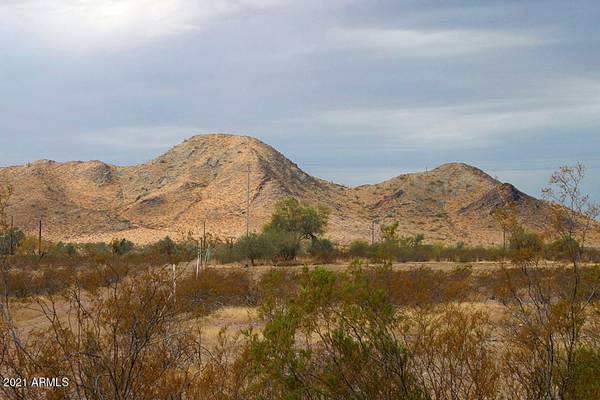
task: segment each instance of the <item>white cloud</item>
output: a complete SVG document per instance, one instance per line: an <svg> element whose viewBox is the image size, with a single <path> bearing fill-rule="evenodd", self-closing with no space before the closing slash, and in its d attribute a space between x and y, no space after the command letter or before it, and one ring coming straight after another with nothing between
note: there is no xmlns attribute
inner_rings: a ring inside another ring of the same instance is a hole
<svg viewBox="0 0 600 400"><path fill-rule="evenodd" d="M327 110L316 114L286 121L290 124L339 132L376 134L397 140L405 145L418 147L423 146L440 147L474 145L482 145L489 146L490 140L499 139L508 140L510 136L543 132L544 129L567 128L573 129L575 134L577 127L600 126L600 82L594 81L577 80L565 82L558 82L543 89L532 89L533 97L517 98L508 100L460 104L462 105L395 108L370 108Z"/></svg>
<svg viewBox="0 0 600 400"><path fill-rule="evenodd" d="M100 46L113 46L125 45L164 36L201 29L217 18L241 12L262 10L276 6L280 0L24 0L0 4L0 24L14 32L29 33L55 46L70 48L92 48Z"/></svg>
<svg viewBox="0 0 600 400"><path fill-rule="evenodd" d="M171 147L175 144L200 132L198 128L183 126L150 126L146 127L118 127L73 135L70 140L81 144L108 147L120 150L131 150L166 149Z"/></svg>
<svg viewBox="0 0 600 400"><path fill-rule="evenodd" d="M334 29L329 32L330 41L341 48L350 49L365 49L390 55L402 57L437 57L461 55L503 48L538 45L544 43L541 39L531 35L511 32L479 30L427 30L370 28L368 29Z"/></svg>

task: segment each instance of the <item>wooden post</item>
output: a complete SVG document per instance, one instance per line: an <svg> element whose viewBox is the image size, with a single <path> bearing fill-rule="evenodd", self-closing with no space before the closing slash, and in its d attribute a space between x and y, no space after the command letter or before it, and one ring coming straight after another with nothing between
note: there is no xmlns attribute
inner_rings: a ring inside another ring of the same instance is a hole
<svg viewBox="0 0 600 400"><path fill-rule="evenodd" d="M14 255L13 241L14 223L14 218L15 217L11 216L10 233L10 244L9 253L10 255Z"/></svg>
<svg viewBox="0 0 600 400"><path fill-rule="evenodd" d="M204 220L203 223L203 229L202 248L202 257L203 259L201 263L203 270L206 265L207 261L206 259L205 261L207 250L206 229L206 220Z"/></svg>
<svg viewBox="0 0 600 400"><path fill-rule="evenodd" d="M42 254L42 221L40 218L39 222L38 239L38 255L41 256Z"/></svg>
<svg viewBox="0 0 600 400"><path fill-rule="evenodd" d="M250 164L248 164L247 167L247 190L246 219L246 236L249 236L249 219L250 199Z"/></svg>
<svg viewBox="0 0 600 400"><path fill-rule="evenodd" d="M172 278L173 280L173 301L175 304L176 300L176 265L174 264L172 264L172 270L173 274Z"/></svg>
<svg viewBox="0 0 600 400"><path fill-rule="evenodd" d="M197 253L196 272L196 279L198 279L199 275L199 266L201 253L200 248L201 242L201 238L198 238L197 243Z"/></svg>
<svg viewBox="0 0 600 400"><path fill-rule="evenodd" d="M373 219L372 223L371 236L371 244L373 247L375 240L375 222Z"/></svg>

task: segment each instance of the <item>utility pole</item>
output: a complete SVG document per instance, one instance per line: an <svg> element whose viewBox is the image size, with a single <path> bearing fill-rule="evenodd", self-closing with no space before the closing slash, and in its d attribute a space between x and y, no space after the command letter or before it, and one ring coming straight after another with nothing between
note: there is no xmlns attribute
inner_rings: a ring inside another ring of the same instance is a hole
<svg viewBox="0 0 600 400"><path fill-rule="evenodd" d="M206 257L208 248L207 244L206 233L206 220L204 220L203 222L203 226L202 247L202 258L201 265L203 269L203 270L207 263L207 259Z"/></svg>
<svg viewBox="0 0 600 400"><path fill-rule="evenodd" d="M246 236L249 236L249 220L250 214L249 216L250 204L250 164L248 164L247 167L247 189L246 210Z"/></svg>
<svg viewBox="0 0 600 400"><path fill-rule="evenodd" d="M10 248L9 253L10 255L14 255L13 241L14 223L14 218L15 217L11 216L10 233Z"/></svg>
<svg viewBox="0 0 600 400"><path fill-rule="evenodd" d="M42 254L42 221L40 218L39 222L38 239L38 255L41 256Z"/></svg>
<svg viewBox="0 0 600 400"><path fill-rule="evenodd" d="M173 283L173 302L176 303L176 265L174 264L172 264L172 269L173 277L172 275Z"/></svg>
<svg viewBox="0 0 600 400"><path fill-rule="evenodd" d="M196 280L199 276L199 272L201 265L203 268L207 261L205 258L207 245L206 234L206 219L203 222L203 232L202 237L198 238L197 254L196 271Z"/></svg>
<svg viewBox="0 0 600 400"><path fill-rule="evenodd" d="M197 253L196 272L196 279L198 279L199 275L199 268L201 253L200 247L201 245L201 238L198 238L197 243Z"/></svg>
<svg viewBox="0 0 600 400"><path fill-rule="evenodd" d="M371 245L374 245L375 241L375 222L376 221L372 220L371 235Z"/></svg>

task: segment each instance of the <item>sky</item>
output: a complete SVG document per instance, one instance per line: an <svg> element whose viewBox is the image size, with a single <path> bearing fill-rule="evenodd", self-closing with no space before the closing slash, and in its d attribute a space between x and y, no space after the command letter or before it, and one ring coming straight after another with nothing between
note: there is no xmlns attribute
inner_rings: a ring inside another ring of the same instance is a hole
<svg viewBox="0 0 600 400"><path fill-rule="evenodd" d="M381 181L402 173L430 169L447 162L466 162L537 197L551 173L562 165L580 162L587 166L585 189L600 202L600 5L595 1L538 1L264 0L0 0L0 166L22 164L36 159L71 160L98 159L123 166L148 161L194 134L215 132L253 135L276 148L310 174L350 186Z"/></svg>

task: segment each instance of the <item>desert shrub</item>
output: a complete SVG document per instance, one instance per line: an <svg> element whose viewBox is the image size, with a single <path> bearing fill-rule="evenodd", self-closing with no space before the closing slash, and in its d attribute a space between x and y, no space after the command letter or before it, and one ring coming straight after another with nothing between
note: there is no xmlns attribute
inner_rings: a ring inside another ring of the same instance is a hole
<svg viewBox="0 0 600 400"><path fill-rule="evenodd" d="M298 277L296 273L285 270L277 269L272 269L261 276L256 286L259 306L259 314L266 319L270 319L276 314L281 312L287 304L289 298L296 294L299 286Z"/></svg>
<svg viewBox="0 0 600 400"><path fill-rule="evenodd" d="M15 251L17 255L22 256L33 256L38 255L38 238L32 237L33 236L28 236L21 240ZM44 244L43 248L49 244L45 243Z"/></svg>
<svg viewBox="0 0 600 400"><path fill-rule="evenodd" d="M24 298L29 296L35 291L36 283L33 279L33 274L29 272L21 270L10 270L3 273L2 279L0 282L0 287L3 294L20 298Z"/></svg>
<svg viewBox="0 0 600 400"><path fill-rule="evenodd" d="M178 250L176 243L168 236L167 236L159 240L155 243L149 246L149 250L155 253L167 256L174 256L177 254Z"/></svg>
<svg viewBox="0 0 600 400"><path fill-rule="evenodd" d="M36 332L26 341L18 342L6 336L1 339L0 348L4 349L3 373L31 376L64 376L70 378L69 385L48 392L55 398L111 398L164 399L183 393L189 382L179 368L195 354L196 348L192 335L180 329L179 310L171 301L171 292L166 280L158 274L148 273L138 279L123 282L114 290L108 291L106 296L100 296L90 299L90 304L83 304L80 292L74 290L66 293L68 319L58 318L55 298L37 299L51 328ZM1 388L8 398L29 398L24 389ZM20 357L25 345L28 349L26 357Z"/></svg>
<svg viewBox="0 0 600 400"><path fill-rule="evenodd" d="M216 270L212 268L207 268L199 272L198 278L194 276L186 276L178 280L177 285L177 299L188 306L193 311L202 315L207 314L219 308L226 306L251 306L256 305L257 299L257 295L252 283L249 273L245 271L234 271L224 272Z"/></svg>
<svg viewBox="0 0 600 400"><path fill-rule="evenodd" d="M371 245L367 241L359 240L351 242L348 251L348 255L352 258L372 258L374 254L373 255L373 250Z"/></svg>
<svg viewBox="0 0 600 400"><path fill-rule="evenodd" d="M573 376L568 389L565 394L565 400L587 399L592 400L596 400L600 399L600 349L594 347L582 346L576 350L574 360L574 367L572 372Z"/></svg>
<svg viewBox="0 0 600 400"><path fill-rule="evenodd" d="M55 258L65 257L69 257L76 256L78 252L76 244L70 243L64 243L59 241L51 246L47 250L47 255L51 257L57 257Z"/></svg>
<svg viewBox="0 0 600 400"><path fill-rule="evenodd" d="M334 262L338 254L335 247L331 241L327 239L321 239L317 238L310 241L309 253L312 257L314 261L326 263Z"/></svg>
<svg viewBox="0 0 600 400"><path fill-rule="evenodd" d="M509 255L512 261L516 263L523 262L536 257L542 257L544 246L543 240L537 234L528 232L518 228L511 236L509 240Z"/></svg>
<svg viewBox="0 0 600 400"><path fill-rule="evenodd" d="M184 261L188 261L196 257L196 245L188 241L176 242L168 236L167 236L154 243L144 246L142 253L147 259L152 260L155 264L176 263Z"/></svg>
<svg viewBox="0 0 600 400"><path fill-rule="evenodd" d="M103 242L97 242L93 243L83 243L79 245L80 249L82 253L89 256L102 255L107 255L111 254L111 249L109 245Z"/></svg>
<svg viewBox="0 0 600 400"><path fill-rule="evenodd" d="M41 270L40 283L40 288L42 289L42 293L46 293L51 294L56 293L67 288L75 282L76 274L73 267L54 268L46 267Z"/></svg>
<svg viewBox="0 0 600 400"><path fill-rule="evenodd" d="M296 233L290 232L268 230L270 231L265 232L265 238L272 245L274 250L272 260L277 263L281 261L288 262L296 259L300 255L302 250L301 241Z"/></svg>
<svg viewBox="0 0 600 400"><path fill-rule="evenodd" d="M21 230L17 229L12 229L12 232L9 228L6 233L0 235L0 255L6 255L10 254L12 248L13 252L25 238L25 234Z"/></svg>
<svg viewBox="0 0 600 400"><path fill-rule="evenodd" d="M133 242L123 238L124 239L114 239L111 243L111 245L112 253L119 256L127 254L134 250L134 246Z"/></svg>
<svg viewBox="0 0 600 400"><path fill-rule="evenodd" d="M234 246L233 251L237 254L240 259L246 259L250 260L251 264L254 265L256 260L262 259L263 260L271 259L274 253L274 243L270 240L271 238L269 235L253 233L252 233L237 240Z"/></svg>
<svg viewBox="0 0 600 400"><path fill-rule="evenodd" d="M233 244L224 243L220 243L216 245L214 253L214 258L219 262L223 264L227 264L229 263L242 261L243 259L239 252L235 249Z"/></svg>
<svg viewBox="0 0 600 400"><path fill-rule="evenodd" d="M390 302L399 306L424 306L456 301L465 301L474 295L474 289L472 275L469 267L458 267L449 273L437 271L422 267L407 271L393 270L387 266L364 272L372 282L373 286L385 292Z"/></svg>
<svg viewBox="0 0 600 400"><path fill-rule="evenodd" d="M219 333L215 347L203 355L203 362L193 366L194 369L200 367L200 371L196 374L191 382L185 398L194 399L223 400L246 400L261 399L255 395L257 391L249 377L251 372L248 347L246 337L239 334L230 334L224 327Z"/></svg>
<svg viewBox="0 0 600 400"><path fill-rule="evenodd" d="M481 311L455 305L444 305L438 308L416 310L407 322L410 326L406 340L406 345L410 350L409 367L420 384L434 399L500 399L501 379L497 363L497 350L491 341L493 331L487 314Z"/></svg>
<svg viewBox="0 0 600 400"><path fill-rule="evenodd" d="M285 308L271 316L261 334L253 336L250 346L251 377L259 391L259 398L338 399L358 398L371 399L397 398L408 399L421 399L426 397L407 367L409 353L394 332L402 325L402 317L390 305L381 291L373 290L358 270L348 275L338 275L318 268L312 271L307 270L301 275L299 292L291 298Z"/></svg>

